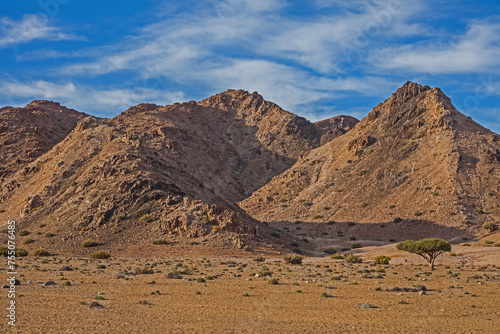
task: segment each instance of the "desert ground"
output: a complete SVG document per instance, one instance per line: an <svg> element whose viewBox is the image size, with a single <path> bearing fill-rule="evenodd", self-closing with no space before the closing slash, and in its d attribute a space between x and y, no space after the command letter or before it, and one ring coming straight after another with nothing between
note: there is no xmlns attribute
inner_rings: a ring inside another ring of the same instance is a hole
<svg viewBox="0 0 500 334"><path fill-rule="evenodd" d="M397 251L394 244L359 248L352 251L363 259L362 263L349 264L325 254L321 256L304 256L301 265L286 264L282 255L275 251L248 251L209 249L186 247L192 252L183 252L180 246L158 245L161 249L150 258L118 255L107 259L92 259L88 256L18 257L17 313L15 329L2 320L1 331L19 333L353 333L500 333L500 246L498 233L479 240L453 245L452 252L439 256L436 269L432 273L419 256ZM389 265L374 265L373 260L378 254L392 257ZM52 280L54 285L42 286ZM6 263L0 268L6 273Z"/></svg>

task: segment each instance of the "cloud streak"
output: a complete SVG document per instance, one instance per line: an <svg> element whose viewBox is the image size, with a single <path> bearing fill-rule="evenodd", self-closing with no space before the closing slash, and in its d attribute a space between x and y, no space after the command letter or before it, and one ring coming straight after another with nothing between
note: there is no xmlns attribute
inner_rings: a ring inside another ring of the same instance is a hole
<svg viewBox="0 0 500 334"><path fill-rule="evenodd" d="M453 36L449 42L432 41L424 43L385 48L375 54L372 60L373 65L390 70L396 69L412 73L443 74L486 73L499 72L500 64L500 24L496 23L473 22L465 34L460 36Z"/></svg>
<svg viewBox="0 0 500 334"><path fill-rule="evenodd" d="M34 40L59 41L64 40L77 40L82 38L62 32L57 28L49 25L48 20L44 17L40 15L24 15L20 21L16 21L5 17L0 19L0 30L1 34L0 41L0 48L2 48L30 42Z"/></svg>
<svg viewBox="0 0 500 334"><path fill-rule="evenodd" d="M155 103L160 105L171 104L175 102L182 102L185 98L184 93L177 91L164 91L142 87L134 89L104 88L76 85L71 82L58 84L42 80L32 81L27 82L9 81L0 81L0 97L8 99L12 101L26 101L26 99L38 99L55 100L84 112L92 111L92 113L98 113L100 116L111 117L133 105L146 102ZM19 105L23 104L23 102L16 104Z"/></svg>

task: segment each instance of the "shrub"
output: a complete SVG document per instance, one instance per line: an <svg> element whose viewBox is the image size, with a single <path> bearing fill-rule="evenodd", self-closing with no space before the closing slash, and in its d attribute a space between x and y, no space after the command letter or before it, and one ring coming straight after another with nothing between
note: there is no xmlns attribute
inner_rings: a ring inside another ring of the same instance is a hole
<svg viewBox="0 0 500 334"><path fill-rule="evenodd" d="M490 245L494 243L494 242L490 240L486 240L484 241L486 245Z"/></svg>
<svg viewBox="0 0 500 334"><path fill-rule="evenodd" d="M33 239L29 238L27 239L22 243L26 245L29 244L33 243L36 241Z"/></svg>
<svg viewBox="0 0 500 334"><path fill-rule="evenodd" d="M16 249L15 254L16 252L16 257L24 257L28 255L28 252L26 250L19 248L20 249Z"/></svg>
<svg viewBox="0 0 500 334"><path fill-rule="evenodd" d="M330 254L331 255L337 252L336 249L335 249L331 247L327 248L323 251L327 254Z"/></svg>
<svg viewBox="0 0 500 334"><path fill-rule="evenodd" d="M394 218L393 222L396 223L402 222L403 220L403 219L399 217L395 217L397 218Z"/></svg>
<svg viewBox="0 0 500 334"><path fill-rule="evenodd" d="M143 268L137 267L134 269L137 275L138 274L153 274L154 272L155 271L151 268L147 266L146 266Z"/></svg>
<svg viewBox="0 0 500 334"><path fill-rule="evenodd" d="M98 259L107 259L111 256L108 252L101 250L102 251L98 251L91 254L91 258Z"/></svg>
<svg viewBox="0 0 500 334"><path fill-rule="evenodd" d="M353 241L357 240L356 237L352 236L351 235L350 240Z"/></svg>
<svg viewBox="0 0 500 334"><path fill-rule="evenodd" d="M331 220L327 222L327 225L332 225L336 224L336 222L332 220Z"/></svg>
<svg viewBox="0 0 500 334"><path fill-rule="evenodd" d="M280 238L280 233L277 231L272 231L270 235L277 238Z"/></svg>
<svg viewBox="0 0 500 334"><path fill-rule="evenodd" d="M351 248L353 249L362 248L362 245L360 243L356 243L352 245Z"/></svg>
<svg viewBox="0 0 500 334"><path fill-rule="evenodd" d="M0 246L0 256L8 256L8 248L4 246Z"/></svg>
<svg viewBox="0 0 500 334"><path fill-rule="evenodd" d="M92 239L86 239L88 240L84 240L81 245L83 247L94 247L98 245L98 243Z"/></svg>
<svg viewBox="0 0 500 334"><path fill-rule="evenodd" d="M318 214L317 214L313 216L313 219L319 219L323 218L323 216Z"/></svg>
<svg viewBox="0 0 500 334"><path fill-rule="evenodd" d="M263 277L269 276L272 276L273 272L269 270L269 268L267 267L262 268L259 272L258 270L257 274L260 276Z"/></svg>
<svg viewBox="0 0 500 334"><path fill-rule="evenodd" d="M334 253L331 257L333 259L344 259L344 256L343 255L338 253Z"/></svg>
<svg viewBox="0 0 500 334"><path fill-rule="evenodd" d="M366 170L362 170L358 172L358 175L361 176L365 175L367 172Z"/></svg>
<svg viewBox="0 0 500 334"><path fill-rule="evenodd" d="M48 231L45 235L46 238L50 238L55 236L55 234L49 232Z"/></svg>
<svg viewBox="0 0 500 334"><path fill-rule="evenodd" d="M483 229L488 230L492 232L493 232L498 229L497 228L496 224L492 222L485 222L482 226Z"/></svg>
<svg viewBox="0 0 500 334"><path fill-rule="evenodd" d="M303 238L302 241L306 243L308 243L309 242L307 238Z"/></svg>
<svg viewBox="0 0 500 334"><path fill-rule="evenodd" d="M139 220L140 222L145 224L151 222L155 220L155 217L153 215L149 214L146 214L142 216Z"/></svg>
<svg viewBox="0 0 500 334"><path fill-rule="evenodd" d="M279 284L279 280L276 278L272 278L268 280L268 284L272 285L276 285Z"/></svg>
<svg viewBox="0 0 500 334"><path fill-rule="evenodd" d="M154 243L152 244L157 245L166 245L169 243L164 239L158 239L152 242Z"/></svg>
<svg viewBox="0 0 500 334"><path fill-rule="evenodd" d="M22 231L18 234L21 236L25 236L30 234L31 233L25 230Z"/></svg>
<svg viewBox="0 0 500 334"><path fill-rule="evenodd" d="M301 256L294 254L288 254L284 256L284 259L285 263L292 264L301 264L303 259Z"/></svg>
<svg viewBox="0 0 500 334"><path fill-rule="evenodd" d="M351 227L355 225L355 223L353 222L348 222L348 224L347 225Z"/></svg>
<svg viewBox="0 0 500 334"><path fill-rule="evenodd" d="M298 243L294 241L295 242L291 242L290 245L292 247L299 247L299 244Z"/></svg>
<svg viewBox="0 0 500 334"><path fill-rule="evenodd" d="M49 256L49 252L46 250L42 248L41 248L37 250L35 250L34 255L35 256L41 257L44 256Z"/></svg>
<svg viewBox="0 0 500 334"><path fill-rule="evenodd" d="M375 264L384 265L390 264L389 263L391 259L390 257L382 255L380 255L376 257L374 261Z"/></svg>
<svg viewBox="0 0 500 334"><path fill-rule="evenodd" d="M359 205L360 208L363 208L367 206L368 204L364 202L361 202Z"/></svg>
<svg viewBox="0 0 500 334"><path fill-rule="evenodd" d="M434 264L436 257L443 253L451 251L451 246L448 242L441 239L435 238L428 238L417 241L409 240L401 242L397 245L397 249L400 250L405 251L416 254L424 258L431 270L434 270Z"/></svg>
<svg viewBox="0 0 500 334"><path fill-rule="evenodd" d="M182 279L183 276L182 275L177 269L175 269L173 270L167 274L166 275L167 278L172 279Z"/></svg>
<svg viewBox="0 0 500 334"><path fill-rule="evenodd" d="M262 256L257 256L257 257L253 259L253 261L258 262L264 262L265 260L266 259Z"/></svg>
<svg viewBox="0 0 500 334"><path fill-rule="evenodd" d="M220 231L220 227L218 226L213 226L212 229L212 234L216 234Z"/></svg>
<svg viewBox="0 0 500 334"><path fill-rule="evenodd" d="M359 257L350 252L345 252L343 256L345 262L348 263L361 263L362 261L363 260Z"/></svg>

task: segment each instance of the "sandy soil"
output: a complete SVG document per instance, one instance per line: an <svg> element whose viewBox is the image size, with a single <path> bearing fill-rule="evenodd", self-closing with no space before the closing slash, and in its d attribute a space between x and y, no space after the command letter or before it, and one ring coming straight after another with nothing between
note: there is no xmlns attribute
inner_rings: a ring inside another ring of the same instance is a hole
<svg viewBox="0 0 500 334"><path fill-rule="evenodd" d="M22 284L17 287L17 324L15 329L7 325L5 317L0 326L0 332L27 333L352 333L500 333L500 247L485 247L478 242L469 246L455 246L451 255L442 256L435 271L431 273L418 256L398 252L393 245L363 248L357 251L364 261L359 264L349 264L326 257L305 257L302 265L286 265L281 256L267 255L264 262L253 261L259 254L251 252L237 253L233 256L141 258L112 258L104 260L60 256L43 258L28 257L19 259L18 277ZM391 265L372 265L374 256L382 254L392 256ZM400 291L406 288L412 289L422 284L429 290L423 295L413 291ZM2 310L6 311L8 289L3 289ZM149 268L153 274L137 274L136 268ZM175 279L166 276L177 268L181 278ZM43 287L42 283L53 280L57 285ZM270 278L278 278L278 285L268 284ZM72 267L73 271L61 271L64 266ZM6 276L6 266L2 264L2 276ZM364 304L371 304L374 308L360 308ZM99 303L102 307L90 307L93 302ZM272 272L271 276L264 276L265 271Z"/></svg>

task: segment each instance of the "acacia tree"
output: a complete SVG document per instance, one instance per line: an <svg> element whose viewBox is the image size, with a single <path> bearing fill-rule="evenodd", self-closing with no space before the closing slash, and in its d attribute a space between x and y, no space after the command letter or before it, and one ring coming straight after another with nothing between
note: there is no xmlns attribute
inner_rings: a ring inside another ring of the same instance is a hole
<svg viewBox="0 0 500 334"><path fill-rule="evenodd" d="M397 250L405 251L416 254L424 258L431 270L434 270L434 263L436 258L442 253L451 251L451 245L446 241L441 239L435 238L426 238L418 241L408 240L402 242L397 245Z"/></svg>

